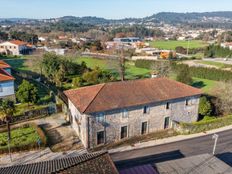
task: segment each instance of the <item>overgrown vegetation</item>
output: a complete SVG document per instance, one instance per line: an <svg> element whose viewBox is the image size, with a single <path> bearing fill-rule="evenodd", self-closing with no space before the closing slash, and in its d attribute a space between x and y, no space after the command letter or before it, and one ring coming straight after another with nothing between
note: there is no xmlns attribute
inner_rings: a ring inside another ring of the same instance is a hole
<svg viewBox="0 0 232 174"><path fill-rule="evenodd" d="M216 58L214 57L227 58L231 58L232 56L232 51L228 48L224 48L219 45L209 45L205 50L204 55L206 56L204 57Z"/></svg>
<svg viewBox="0 0 232 174"><path fill-rule="evenodd" d="M39 127L34 124L26 124L20 127L16 128L14 128L11 132L11 144L10 142L11 151L14 152L29 150L36 149L38 148L38 144L37 142L40 138L41 143L41 147L45 147L47 143L47 139L43 131ZM8 149L7 132L1 132L0 135L0 153L8 153Z"/></svg>

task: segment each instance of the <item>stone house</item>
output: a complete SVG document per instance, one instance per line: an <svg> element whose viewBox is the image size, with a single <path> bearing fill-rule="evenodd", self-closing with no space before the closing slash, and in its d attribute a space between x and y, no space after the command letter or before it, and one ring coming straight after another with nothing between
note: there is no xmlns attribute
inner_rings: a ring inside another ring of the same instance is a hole
<svg viewBox="0 0 232 174"><path fill-rule="evenodd" d="M10 65L9 65L3 61L0 60L0 98L6 98L10 99L15 100L15 95L14 80L15 80L13 76L11 74L11 69Z"/></svg>
<svg viewBox="0 0 232 174"><path fill-rule="evenodd" d="M135 80L129 81L108 83L85 87L78 89L65 91L65 95L67 96L69 105L70 119L72 126L76 131L85 147L92 148L101 145L118 141L123 139L156 131L171 128L174 122L194 122L198 120L198 113L199 99L202 93L199 89L165 78L153 78L149 79Z"/></svg>

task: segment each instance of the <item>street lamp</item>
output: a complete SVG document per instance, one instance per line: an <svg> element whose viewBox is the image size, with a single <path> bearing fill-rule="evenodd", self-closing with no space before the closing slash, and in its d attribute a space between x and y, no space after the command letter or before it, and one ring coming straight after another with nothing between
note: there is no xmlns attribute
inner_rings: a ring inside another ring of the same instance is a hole
<svg viewBox="0 0 232 174"><path fill-rule="evenodd" d="M213 156L215 153L217 142L219 135L218 134L214 134L212 137L212 139L214 139L215 140L213 150Z"/></svg>

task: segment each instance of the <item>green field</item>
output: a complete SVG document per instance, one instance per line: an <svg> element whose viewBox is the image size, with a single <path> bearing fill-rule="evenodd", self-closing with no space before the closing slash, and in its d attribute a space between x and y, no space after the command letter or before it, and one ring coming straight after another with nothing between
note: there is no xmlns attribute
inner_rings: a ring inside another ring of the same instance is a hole
<svg viewBox="0 0 232 174"><path fill-rule="evenodd" d="M38 133L34 127L30 126L25 126L27 127L16 128L18 129L13 129L11 132L11 142L10 146L13 148L16 147L20 147L32 144L35 144L36 142L40 137ZM7 139L7 132L2 132L4 133L0 133L0 150L8 149L7 148L7 144L8 146Z"/></svg>
<svg viewBox="0 0 232 174"><path fill-rule="evenodd" d="M188 41L170 41L172 40L166 41L162 40L158 40L156 41L150 42L150 45L153 47L161 49L175 50L176 47L181 46L185 48L189 47L188 46ZM207 46L207 43L202 42L204 41L195 40L191 40L190 42L189 40L189 46L190 50L192 48L201 48Z"/></svg>
<svg viewBox="0 0 232 174"><path fill-rule="evenodd" d="M87 57L80 57L82 58L78 58L76 62L78 63L85 62L89 68L94 68L98 66L99 67L104 70L108 70L116 72L118 68L117 63L117 61L113 60L99 59ZM132 62L128 61L126 64L127 69L126 70L126 78L130 79L134 79L137 76L141 76L148 75L150 72L150 70L143 68L139 68L134 65L134 62Z"/></svg>

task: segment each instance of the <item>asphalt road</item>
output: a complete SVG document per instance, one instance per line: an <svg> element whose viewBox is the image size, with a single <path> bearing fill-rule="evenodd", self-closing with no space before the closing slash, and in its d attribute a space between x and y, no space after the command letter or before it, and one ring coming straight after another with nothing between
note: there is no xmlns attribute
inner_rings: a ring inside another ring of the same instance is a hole
<svg viewBox="0 0 232 174"><path fill-rule="evenodd" d="M162 145L152 147L117 153L111 154L111 156L116 165L118 169L122 169L140 165L147 164L152 164L185 157L202 154L207 153L212 154L214 142L212 139L212 134L196 138L181 141ZM218 133L219 137L215 153L217 157L225 162L231 166L232 166L232 130L228 130L230 131L225 131Z"/></svg>

